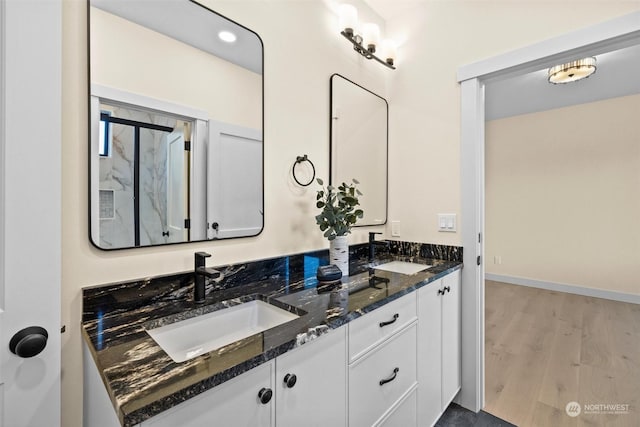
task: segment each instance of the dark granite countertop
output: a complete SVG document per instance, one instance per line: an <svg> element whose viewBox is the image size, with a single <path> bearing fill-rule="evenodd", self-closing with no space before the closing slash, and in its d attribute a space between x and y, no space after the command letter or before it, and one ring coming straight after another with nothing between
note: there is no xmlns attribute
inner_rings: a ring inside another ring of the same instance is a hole
<svg viewBox="0 0 640 427"><path fill-rule="evenodd" d="M207 284L205 304L197 305L192 302L193 284L192 272L92 287L83 289L83 334L121 422L123 426L133 426L196 395L220 384L318 336L343 325L383 305L434 281L462 267L462 248L397 242L392 242L389 252L370 265L366 256L366 244L350 247L350 275L336 286L320 285L315 277L317 266L327 264L327 250L226 266L216 267L223 275ZM158 346L145 329L158 326L235 305L257 297L296 312L300 318L181 363L176 363ZM375 265L392 260L403 260L432 265L429 269L410 275L401 274L375 269Z"/></svg>

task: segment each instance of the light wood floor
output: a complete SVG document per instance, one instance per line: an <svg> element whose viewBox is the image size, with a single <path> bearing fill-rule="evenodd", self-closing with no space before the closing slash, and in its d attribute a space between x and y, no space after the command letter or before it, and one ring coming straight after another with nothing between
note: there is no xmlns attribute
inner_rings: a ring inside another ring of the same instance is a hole
<svg viewBox="0 0 640 427"><path fill-rule="evenodd" d="M486 281L485 312L485 411L521 427L538 426L543 427L640 426L640 305L619 302L490 281ZM629 414L585 414L585 404L629 404ZM570 401L581 403L582 413L576 417L569 417L564 410Z"/></svg>

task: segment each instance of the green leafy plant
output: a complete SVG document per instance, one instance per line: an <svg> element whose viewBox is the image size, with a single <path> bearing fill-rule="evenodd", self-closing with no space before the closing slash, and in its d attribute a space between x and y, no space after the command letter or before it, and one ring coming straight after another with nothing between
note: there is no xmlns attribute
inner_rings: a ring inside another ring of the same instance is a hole
<svg viewBox="0 0 640 427"><path fill-rule="evenodd" d="M344 236L350 233L352 227L359 218L363 218L363 210L355 207L360 205L358 197L363 195L356 187L359 183L356 179L352 179L352 183L349 184L343 183L336 188L330 185L324 186L323 179L317 178L317 183L323 188L317 191L316 204L317 208L321 209L320 214L315 217L316 221L324 235L329 241L333 240L338 236Z"/></svg>

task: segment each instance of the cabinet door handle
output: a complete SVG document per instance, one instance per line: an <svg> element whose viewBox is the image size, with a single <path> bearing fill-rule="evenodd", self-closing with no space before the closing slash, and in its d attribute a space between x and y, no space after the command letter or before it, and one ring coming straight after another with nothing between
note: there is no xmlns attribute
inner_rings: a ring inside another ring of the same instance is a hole
<svg viewBox="0 0 640 427"><path fill-rule="evenodd" d="M443 289L447 292L450 292L450 288L451 287L447 286Z"/></svg>
<svg viewBox="0 0 640 427"><path fill-rule="evenodd" d="M380 380L379 382L380 386L384 386L383 385L392 381L396 379L397 375L398 371L399 373L399 368L397 367L393 370L393 374L389 378Z"/></svg>
<svg viewBox="0 0 640 427"><path fill-rule="evenodd" d="M258 397L261 403L265 404L269 403L272 397L273 393L271 389L269 388L263 388L258 392Z"/></svg>
<svg viewBox="0 0 640 427"><path fill-rule="evenodd" d="M445 293L446 292L442 289L439 289L437 294L440 295L444 295Z"/></svg>
<svg viewBox="0 0 640 427"><path fill-rule="evenodd" d="M379 325L381 328L388 325L395 323L399 317L399 314L397 313L393 315L393 319L389 321L381 322L380 321Z"/></svg>
<svg viewBox="0 0 640 427"><path fill-rule="evenodd" d="M294 374L286 374L284 378L284 382L286 387L289 388L293 388L295 385L297 381L297 376Z"/></svg>

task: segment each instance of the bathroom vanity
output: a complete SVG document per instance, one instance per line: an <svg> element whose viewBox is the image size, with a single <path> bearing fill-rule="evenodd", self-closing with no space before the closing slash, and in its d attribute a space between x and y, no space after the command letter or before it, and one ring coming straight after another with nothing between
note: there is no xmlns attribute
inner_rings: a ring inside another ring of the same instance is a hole
<svg viewBox="0 0 640 427"><path fill-rule="evenodd" d="M378 257L372 265L367 262L366 244L351 247L351 274L335 287L321 286L315 277L316 266L327 263L327 250L217 268L223 273L207 286L205 303L197 306L192 302L193 272L83 289L83 332L85 340L85 426L199 426L205 425L264 426L432 426L460 389L460 290L461 248L393 242L389 253ZM257 298L291 315L291 320L202 354L194 353L178 363L147 332L155 328L225 312ZM409 275L385 265L394 260L430 267Z"/></svg>

